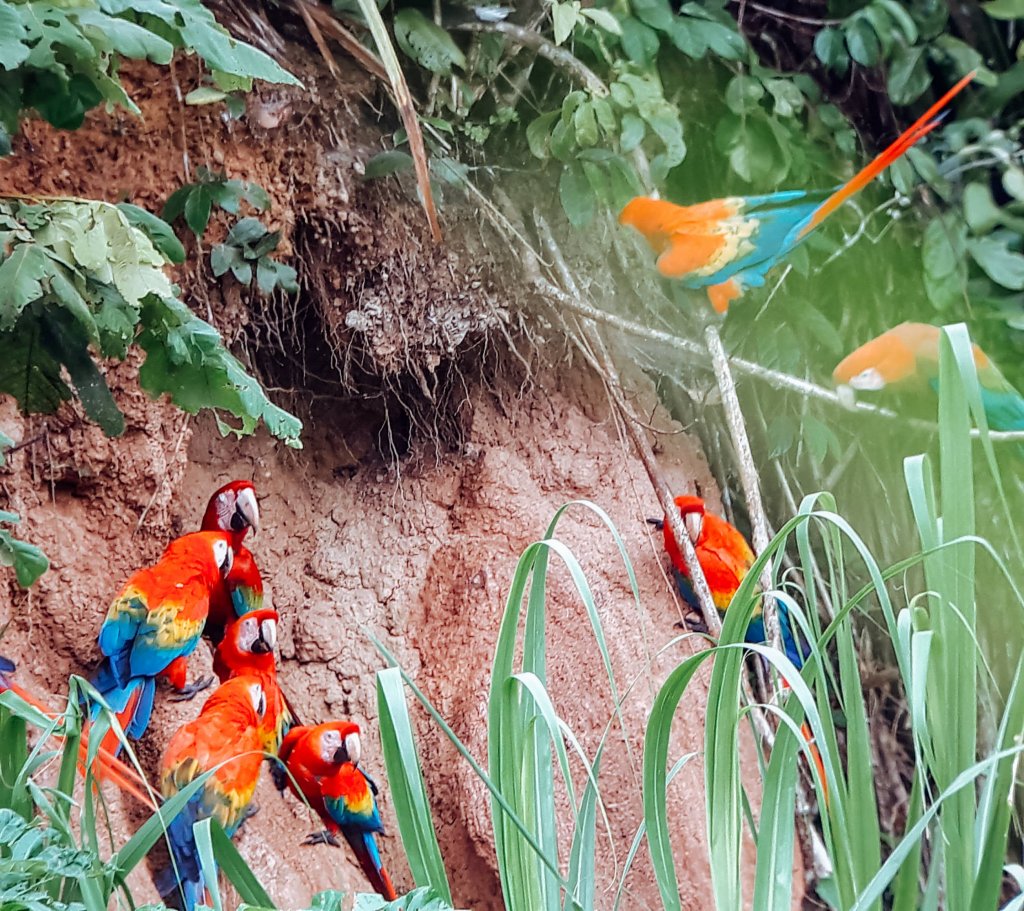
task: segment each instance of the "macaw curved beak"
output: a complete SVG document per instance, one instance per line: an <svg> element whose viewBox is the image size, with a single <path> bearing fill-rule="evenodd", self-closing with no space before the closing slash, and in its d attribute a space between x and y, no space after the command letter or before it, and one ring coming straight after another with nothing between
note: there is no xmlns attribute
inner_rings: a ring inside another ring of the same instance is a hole
<svg viewBox="0 0 1024 911"><path fill-rule="evenodd" d="M351 733L345 737L344 749L353 765L358 766L361 756L361 744L359 735L355 733Z"/></svg>
<svg viewBox="0 0 1024 911"><path fill-rule="evenodd" d="M259 522L259 510L254 491L248 488L239 491L236 499L235 510L231 523L234 530L239 531L246 527L251 528L254 534L258 532Z"/></svg>
<svg viewBox="0 0 1024 911"><path fill-rule="evenodd" d="M696 545L700 538L703 522L703 515L697 511L692 513L687 513L683 518L684 525L692 543Z"/></svg>

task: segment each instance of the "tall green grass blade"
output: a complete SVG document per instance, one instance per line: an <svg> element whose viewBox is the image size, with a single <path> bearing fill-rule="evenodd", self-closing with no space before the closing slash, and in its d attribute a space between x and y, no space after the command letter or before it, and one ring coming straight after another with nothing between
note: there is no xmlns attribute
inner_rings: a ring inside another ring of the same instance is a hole
<svg viewBox="0 0 1024 911"><path fill-rule="evenodd" d="M214 855L211 830L212 818L206 818L193 824L193 834L195 841L205 888L211 899L213 911L223 911L222 901L220 896L218 871Z"/></svg>
<svg viewBox="0 0 1024 911"><path fill-rule="evenodd" d="M28 758L26 721L0 700L0 808L11 809L26 821L32 817L32 807L30 798L26 789L18 786L22 771L26 767Z"/></svg>
<svg viewBox="0 0 1024 911"><path fill-rule="evenodd" d="M446 870L438 843L407 706L399 668L387 668L377 674L377 692L381 740L390 792L404 849L414 880L418 886L431 886L451 904L451 892Z"/></svg>
<svg viewBox="0 0 1024 911"><path fill-rule="evenodd" d="M570 856L568 882L569 886L562 911L570 911L574 907L589 911L593 911L596 879L595 855L596 851L596 827L598 796L597 782L603 746L596 754L576 818Z"/></svg>
<svg viewBox="0 0 1024 911"><path fill-rule="evenodd" d="M893 900L892 911L919 911L920 889L919 885L922 850L922 841L918 840L911 848L897 875L893 889ZM920 819L922 810L924 785L922 776L914 775L904 832L908 832Z"/></svg>
<svg viewBox="0 0 1024 911"><path fill-rule="evenodd" d="M201 821L195 828L209 821L209 833L213 856L217 864L232 884L243 902L268 909L275 909L275 905L242 855L219 823L214 819Z"/></svg>

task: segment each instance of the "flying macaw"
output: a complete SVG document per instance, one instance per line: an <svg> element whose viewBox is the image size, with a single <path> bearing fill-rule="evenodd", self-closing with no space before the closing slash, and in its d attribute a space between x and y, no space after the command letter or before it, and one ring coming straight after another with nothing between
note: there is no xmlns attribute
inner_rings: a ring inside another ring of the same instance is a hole
<svg viewBox="0 0 1024 911"><path fill-rule="evenodd" d="M201 531L221 531L229 534L234 556L232 571L211 593L209 612L203 634L215 646L223 636L226 625L235 617L263 607L263 586L261 577L252 555L243 542L250 528L256 533L259 526L259 510L254 487L251 481L235 480L221 487L210 498L201 525ZM203 678L187 686L187 657L182 657L172 662L163 674L177 691L179 698L188 699L212 683L214 678Z"/></svg>
<svg viewBox="0 0 1024 911"><path fill-rule="evenodd" d="M279 755L290 773L291 790L318 813L326 828L309 836L305 844L324 843L339 847L336 836L339 832L345 837L374 889L388 901L394 901L398 896L382 863L375 835L384 831L375 799L377 786L358 766L361 750L358 726L351 722L334 721L312 727L304 726L292 728L282 742Z"/></svg>
<svg viewBox="0 0 1024 911"><path fill-rule="evenodd" d="M229 535L223 532L197 532L180 537L170 543L157 563L132 575L114 600L101 627L98 640L100 650L105 657L91 679L93 684L117 716L127 736L138 739L148 726L155 692L155 680L176 658L188 656L198 644L207 616L211 594L231 569L233 555ZM121 746L112 729L104 739L103 747L116 756ZM99 711L97 704L91 712L94 719Z"/></svg>
<svg viewBox="0 0 1024 911"><path fill-rule="evenodd" d="M153 878L163 901L187 911L193 911L197 904L204 901L205 885L193 829L195 823L211 817L217 820L229 836L233 836L244 819L255 790L263 757L260 729L266 710L266 698L258 677L240 676L225 682L208 697L198 717L179 728L169 740L161 761L161 792L168 800L208 770L213 774L166 827L173 863Z"/></svg>
<svg viewBox="0 0 1024 911"><path fill-rule="evenodd" d="M278 613L273 609L265 608L236 619L228 626L214 656L214 671L222 683L239 676L252 676L260 680L266 696L267 708L260 730L265 752L276 757L285 734L296 721L290 706L278 683L274 650L277 639Z"/></svg>
<svg viewBox="0 0 1024 911"><path fill-rule="evenodd" d="M717 609L724 614L755 560L753 552L743 535L725 519L707 511L702 497L684 495L676 497L674 501L679 510ZM700 605L690 581L686 564L668 522L662 519L648 519L650 523L663 531L665 547L671 561L678 590L688 606L699 613ZM786 603L776 598L776 610L785 654L797 669L801 669L810 651L799 632L795 629ZM759 601L746 631L745 642L759 644L767 641L762 605ZM818 770L820 781L827 797L826 778L822 761L809 727L805 722L802 729Z"/></svg>
<svg viewBox="0 0 1024 911"><path fill-rule="evenodd" d="M860 391L877 391L891 385L913 391L927 387L937 391L938 385L940 328L924 323L904 322L866 343L843 359L832 374L837 385ZM982 401L989 427L998 431L1024 430L1024 399L976 344L972 347Z"/></svg>
<svg viewBox="0 0 1024 911"><path fill-rule="evenodd" d="M619 223L637 228L657 255L657 268L665 278L680 279L686 288L706 288L712 306L720 314L749 287L763 286L767 272L800 243L833 212L938 125L941 111L975 76L973 72L964 77L870 163L845 184L832 191L783 191L759 196L722 198L685 207L650 197L634 197L619 214Z"/></svg>

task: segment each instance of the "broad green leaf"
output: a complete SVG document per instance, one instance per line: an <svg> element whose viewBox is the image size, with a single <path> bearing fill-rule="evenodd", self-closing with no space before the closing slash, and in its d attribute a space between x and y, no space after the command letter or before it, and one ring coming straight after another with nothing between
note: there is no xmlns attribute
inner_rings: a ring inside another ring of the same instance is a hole
<svg viewBox="0 0 1024 911"><path fill-rule="evenodd" d="M726 88L725 97L725 103L735 114L742 115L758 107L765 94L765 87L761 80L750 76L742 75L737 75L730 80Z"/></svg>
<svg viewBox="0 0 1024 911"><path fill-rule="evenodd" d="M576 161L563 168L559 183L559 194L563 209L573 227L583 227L592 220L596 211L596 200L581 165Z"/></svg>
<svg viewBox="0 0 1024 911"><path fill-rule="evenodd" d="M526 137L531 153L535 157L541 160L545 160L549 157L548 152L548 145L552 127L560 118L561 114L560 110L545 113L536 118L527 126Z"/></svg>
<svg viewBox="0 0 1024 911"><path fill-rule="evenodd" d="M906 105L918 99L930 86L931 80L926 63L926 46L913 46L911 47L901 47L894 55L889 73L887 87L892 100L895 104Z"/></svg>
<svg viewBox="0 0 1024 911"><path fill-rule="evenodd" d="M991 279L1006 288L1016 291L1024 290L1024 255L1008 249L1006 241L991 236L982 238L972 238L967 241L967 248L974 260Z"/></svg>
<svg viewBox="0 0 1024 911"><path fill-rule="evenodd" d="M577 144L582 148L586 148L596 145L600 137L594 105L589 101L585 101L576 110L573 116Z"/></svg>
<svg viewBox="0 0 1024 911"><path fill-rule="evenodd" d="M635 17L643 23L656 30L668 33L672 30L674 23L674 17L670 6L667 0L630 0L630 7Z"/></svg>
<svg viewBox="0 0 1024 911"><path fill-rule="evenodd" d="M580 0L566 0L566 2L559 2L559 0L553 0L551 7L553 34L556 45L562 44L572 33L579 19Z"/></svg>
<svg viewBox="0 0 1024 911"><path fill-rule="evenodd" d="M18 584L23 588L29 588L49 567L49 562L42 550L32 544L19 540L4 528L0 526L0 566L13 567ZM0 517L0 523L11 520L3 518L4 513Z"/></svg>
<svg viewBox="0 0 1024 911"><path fill-rule="evenodd" d="M622 29L618 19L608 10L596 8L585 8L580 11L582 16L590 21L598 27L616 36L621 36Z"/></svg>
<svg viewBox="0 0 1024 911"><path fill-rule="evenodd" d="M146 60L163 65L169 64L173 55L174 48L172 44L148 29L131 21L106 15L98 11L87 9L77 9L74 14L75 20L85 28L84 34L105 49L132 59Z"/></svg>
<svg viewBox="0 0 1024 911"><path fill-rule="evenodd" d="M636 19L630 17L622 21L622 34L621 41L623 50L632 62L641 66L646 66L653 61L658 51L659 45L658 35L653 29Z"/></svg>
<svg viewBox="0 0 1024 911"><path fill-rule="evenodd" d="M25 42L29 34L23 19L23 9L5 3L0 6L0 67L8 71L15 71L28 57L31 47Z"/></svg>
<svg viewBox="0 0 1024 911"><path fill-rule="evenodd" d="M1024 0L992 0L982 4L982 9L990 16L997 19L1014 20L1024 18Z"/></svg>
<svg viewBox="0 0 1024 911"><path fill-rule="evenodd" d="M227 97L227 93L212 86L201 86L187 93L184 100L186 105L193 106L201 106L221 102Z"/></svg>
<svg viewBox="0 0 1024 911"><path fill-rule="evenodd" d="M55 268L55 264L42 247L32 243L24 243L18 245L13 252L0 265L0 330L8 330L12 328L27 305L43 296L44 292L43 284Z"/></svg>
<svg viewBox="0 0 1024 911"><path fill-rule="evenodd" d="M964 188L963 205L964 216L968 225L975 234L986 234L999 224L1002 219L1001 213L993 198L988 185L977 181L973 181Z"/></svg>
<svg viewBox="0 0 1024 911"><path fill-rule="evenodd" d="M203 184L193 186L184 203L183 215L186 222L197 238L201 238L207 227L211 213L213 200L209 187Z"/></svg>
<svg viewBox="0 0 1024 911"><path fill-rule="evenodd" d="M847 69L849 60L847 55L845 42L842 31L833 27L826 27L815 35L813 45L816 56L825 65L842 73Z"/></svg>
<svg viewBox="0 0 1024 911"><path fill-rule="evenodd" d="M850 21L845 30L846 46L852 59L863 66L870 67L875 65L879 60L881 48L878 36L868 20L863 17L857 17Z"/></svg>
<svg viewBox="0 0 1024 911"><path fill-rule="evenodd" d="M446 31L413 7L406 7L397 12L394 18L394 28L395 38L402 51L416 63L432 72L444 75L451 74L453 65L464 70L467 62L462 51Z"/></svg>
<svg viewBox="0 0 1024 911"><path fill-rule="evenodd" d="M620 148L623 153L631 152L641 143L646 133L646 126L644 120L635 113L626 112L621 119L622 131L620 135Z"/></svg>
<svg viewBox="0 0 1024 911"><path fill-rule="evenodd" d="M180 264L185 261L185 249L167 222L144 209L129 203L121 202L117 207L123 213L130 224L144 232L152 242L155 248L171 263Z"/></svg>
<svg viewBox="0 0 1024 911"><path fill-rule="evenodd" d="M922 247L925 287L930 300L937 309L944 310L963 300L966 286L965 241L965 225L949 220L935 219L927 226Z"/></svg>

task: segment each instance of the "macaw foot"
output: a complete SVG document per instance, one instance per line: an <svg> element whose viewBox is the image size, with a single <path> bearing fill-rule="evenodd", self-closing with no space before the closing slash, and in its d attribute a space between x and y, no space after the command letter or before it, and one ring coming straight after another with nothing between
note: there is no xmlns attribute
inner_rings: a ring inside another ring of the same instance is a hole
<svg viewBox="0 0 1024 911"><path fill-rule="evenodd" d="M664 520L660 518L655 518L647 517L646 522L654 527L657 531L662 531L664 526Z"/></svg>
<svg viewBox="0 0 1024 911"><path fill-rule="evenodd" d="M240 826L246 821L258 814L260 807L255 803L249 803L243 811L239 825Z"/></svg>
<svg viewBox="0 0 1024 911"><path fill-rule="evenodd" d="M195 695L211 686L214 681L214 677L210 676L197 679L192 683L178 690L170 697L171 701L178 702L189 701L193 699Z"/></svg>
<svg viewBox="0 0 1024 911"><path fill-rule="evenodd" d="M274 785L281 794L283 796L289 785L290 780L289 775L286 769L280 761L275 758L269 760L270 774Z"/></svg>
<svg viewBox="0 0 1024 911"><path fill-rule="evenodd" d="M701 634L707 634L709 631L707 625L699 614L694 613L690 613L681 621L677 621L673 627L680 629Z"/></svg>
<svg viewBox="0 0 1024 911"><path fill-rule="evenodd" d="M341 847L341 843L337 840L333 834L326 830L312 833L303 841L303 845L327 844L336 847Z"/></svg>

